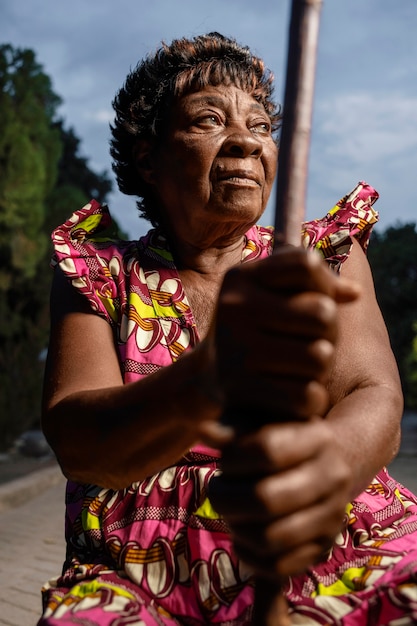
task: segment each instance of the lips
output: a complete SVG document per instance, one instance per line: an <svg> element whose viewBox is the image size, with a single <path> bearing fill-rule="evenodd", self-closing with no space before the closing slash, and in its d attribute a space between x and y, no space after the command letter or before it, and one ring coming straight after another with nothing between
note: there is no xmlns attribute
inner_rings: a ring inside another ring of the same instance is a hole
<svg viewBox="0 0 417 626"><path fill-rule="evenodd" d="M232 183L241 184L255 184L259 186L261 185L259 178L256 174L247 170L236 169L232 170L223 170L217 174L217 179L220 181L228 181Z"/></svg>

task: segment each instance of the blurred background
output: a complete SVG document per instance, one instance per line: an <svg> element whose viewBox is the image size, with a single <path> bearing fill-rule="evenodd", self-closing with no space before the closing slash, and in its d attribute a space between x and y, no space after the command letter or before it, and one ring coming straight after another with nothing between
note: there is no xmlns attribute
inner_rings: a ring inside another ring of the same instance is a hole
<svg viewBox="0 0 417 626"><path fill-rule="evenodd" d="M2 0L0 8L0 455L1 459L17 448L30 454L46 454L42 441L38 439L42 376L48 341L48 300L52 272L49 268L51 231L91 198L108 203L122 237L136 238L148 230L148 225L138 217L134 198L121 195L115 185L108 148L113 98L129 70L163 40L215 31L232 36L263 58L276 77L276 99L282 101L290 1L285 0L211 0L205 3L200 0L117 0L56 2L49 0ZM417 222L415 180L417 169L417 5L416 0L348 0L324 2L321 25L306 218L320 217L362 179L378 189L380 221L372 236L369 253L377 293L400 370L405 395L407 420L417 420ZM273 197L264 215L263 224L273 224Z"/></svg>

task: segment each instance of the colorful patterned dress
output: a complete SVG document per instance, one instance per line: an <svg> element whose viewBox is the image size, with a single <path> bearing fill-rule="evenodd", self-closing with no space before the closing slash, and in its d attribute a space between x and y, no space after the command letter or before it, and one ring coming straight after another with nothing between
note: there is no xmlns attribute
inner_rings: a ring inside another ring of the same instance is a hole
<svg viewBox="0 0 417 626"><path fill-rule="evenodd" d="M207 495L209 482L218 471L219 452L197 445L173 466L119 491L68 482L66 494L66 525L67 557L62 574L44 587L44 613L38 625L132 626L220 624L224 626L243 626L251 623L254 583L249 570L235 557L226 525L212 507ZM111 239L106 231L112 222L106 208L92 201L53 233L56 260L75 288L87 298L93 310L110 322L115 334L125 383L133 382L175 361L199 341L195 321L165 239L155 229L137 243ZM347 506L343 528L326 560L306 572L289 580L286 588L292 624L338 624L348 626L380 624L398 626L417 622L417 498L382 470L365 492ZM348 256L353 236L366 248L372 226L378 219L372 206L378 195L368 184L360 183L351 194L342 199L324 219L305 223L303 230L304 245L317 248L337 270ZM247 232L242 262L264 257L272 253L272 228L254 227Z"/></svg>

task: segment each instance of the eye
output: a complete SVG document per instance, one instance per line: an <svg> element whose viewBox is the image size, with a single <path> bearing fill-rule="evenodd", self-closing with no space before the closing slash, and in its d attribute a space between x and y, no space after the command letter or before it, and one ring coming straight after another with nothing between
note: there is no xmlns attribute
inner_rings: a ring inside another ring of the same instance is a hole
<svg viewBox="0 0 417 626"><path fill-rule="evenodd" d="M270 122L263 119L264 120L258 120L251 122L249 127L252 133L266 135L270 135L272 129L271 124Z"/></svg>
<svg viewBox="0 0 417 626"><path fill-rule="evenodd" d="M220 125L222 122L219 116L214 113L206 113L199 116L196 121L196 125L200 127L211 127Z"/></svg>

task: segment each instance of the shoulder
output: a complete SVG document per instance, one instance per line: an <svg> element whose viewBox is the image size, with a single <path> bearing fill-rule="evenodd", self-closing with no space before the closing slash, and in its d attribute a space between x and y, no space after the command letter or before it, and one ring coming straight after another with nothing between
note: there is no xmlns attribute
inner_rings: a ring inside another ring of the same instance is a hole
<svg viewBox="0 0 417 626"><path fill-rule="evenodd" d="M321 218L305 222L301 225L302 245L306 248L315 248L329 264L337 270L345 263L352 251L355 240L359 243L359 247L366 252L373 227L378 222L379 216L373 205L377 201L379 194L373 187L365 182L360 181L353 190L344 196ZM274 228L270 226L254 226L246 233L248 258L258 258L271 254L274 246Z"/></svg>
<svg viewBox="0 0 417 626"><path fill-rule="evenodd" d="M323 218L310 221L303 224L302 234L303 238L303 245L308 248L315 248L329 264L338 269L347 259L351 253L354 239L358 242L362 250L366 252L372 229L379 219L378 213L373 206L379 196L378 192L368 184L362 181L353 190L338 201L335 205Z"/></svg>
<svg viewBox="0 0 417 626"><path fill-rule="evenodd" d="M51 264L59 267L60 271L56 283L61 286L64 279L81 295L87 300L90 309L114 324L118 318L118 311L126 295L126 281L133 259L138 259L138 242L119 239L107 207L93 200L81 209L73 213L69 219L53 231L52 236L54 252Z"/></svg>
<svg viewBox="0 0 417 626"><path fill-rule="evenodd" d="M54 229L51 236L54 247L53 264L60 263L66 258L74 258L92 256L100 252L103 257L113 253L117 255L132 247L136 242L121 240L118 235L107 206L99 204L96 200L91 200L88 204L73 213L70 218L61 225Z"/></svg>

